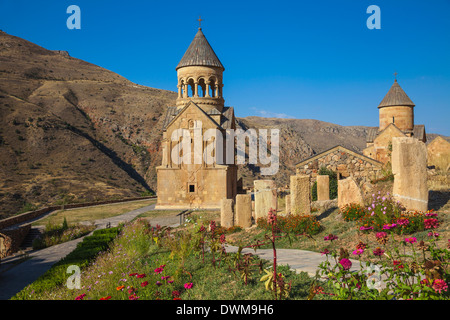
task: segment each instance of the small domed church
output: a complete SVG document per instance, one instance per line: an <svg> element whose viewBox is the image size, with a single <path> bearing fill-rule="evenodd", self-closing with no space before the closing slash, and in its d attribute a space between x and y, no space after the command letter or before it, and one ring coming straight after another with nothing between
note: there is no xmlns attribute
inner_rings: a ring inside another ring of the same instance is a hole
<svg viewBox="0 0 450 320"><path fill-rule="evenodd" d="M209 129L213 129L221 135L224 141L227 129L236 129L236 121L233 107L226 107L223 95L223 73L225 69L204 35L201 26L176 68L178 83L178 95L175 106L168 106L163 123L162 158L161 166L156 167L157 175L157 203L156 208L162 209L167 208L181 209L198 208L220 208L221 199L234 199L237 192L237 166L233 164L224 164L225 150L225 142L221 153L220 145L215 143L219 137L212 136L205 140L204 135ZM212 163L198 156L206 152L217 160ZM179 141L175 139L177 129L184 129L188 136L178 137ZM186 159L186 144L182 144L180 140L189 141L187 145L191 151L189 155L190 159ZM181 156L186 162L174 161ZM195 139L202 136L201 140Z"/></svg>
<svg viewBox="0 0 450 320"><path fill-rule="evenodd" d="M414 109L415 105L403 90L395 79L394 83L388 92L378 106L379 112L379 126L370 128L367 135L366 142L366 147L363 151L364 155L383 163L390 161L390 154L392 146L392 137L412 137L426 143L426 134L424 125L415 125L414 120Z"/></svg>

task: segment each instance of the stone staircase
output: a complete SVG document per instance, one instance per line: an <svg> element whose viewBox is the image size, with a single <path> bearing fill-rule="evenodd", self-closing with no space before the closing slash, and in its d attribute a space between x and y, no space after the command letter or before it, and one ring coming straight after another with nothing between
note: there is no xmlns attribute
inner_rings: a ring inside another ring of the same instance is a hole
<svg viewBox="0 0 450 320"><path fill-rule="evenodd" d="M42 235L44 228L42 227L31 227L31 228L27 235L23 241L20 246L20 249L24 250L32 248L32 244L34 239Z"/></svg>

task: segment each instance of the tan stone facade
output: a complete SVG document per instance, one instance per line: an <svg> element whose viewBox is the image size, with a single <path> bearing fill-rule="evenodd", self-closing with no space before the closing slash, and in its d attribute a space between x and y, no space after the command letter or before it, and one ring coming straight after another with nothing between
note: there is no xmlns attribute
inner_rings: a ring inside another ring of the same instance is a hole
<svg viewBox="0 0 450 320"><path fill-rule="evenodd" d="M178 87L178 96L175 107L168 107L163 125L162 154L162 161L161 166L157 167L157 194L158 198L156 208L160 209L167 208L220 208L221 199L234 199L237 193L237 166L233 164L225 165L225 151L234 152L236 150L225 150L227 144L223 143L223 149L219 150L218 138L224 139L226 129L236 129L236 122L233 108L224 106L224 100L222 94L223 67L200 29L177 67ZM216 133L212 136L205 138L205 133L210 129L214 129ZM178 138L179 129L183 129L189 135ZM206 161L205 155L211 156L215 161ZM182 158L181 162L178 156Z"/></svg>

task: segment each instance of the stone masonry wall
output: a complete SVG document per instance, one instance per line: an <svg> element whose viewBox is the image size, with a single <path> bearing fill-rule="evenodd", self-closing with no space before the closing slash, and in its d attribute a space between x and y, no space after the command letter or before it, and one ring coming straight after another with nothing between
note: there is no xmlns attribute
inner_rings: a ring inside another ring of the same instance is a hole
<svg viewBox="0 0 450 320"><path fill-rule="evenodd" d="M381 176L380 172L382 165L374 161L371 161L362 156L360 157L344 151L337 149L320 157L311 159L311 161L297 167L297 174L306 174L311 175L311 183L314 183L321 167L324 167L335 172L340 174L340 178L352 177L365 193L371 189L371 180L377 179Z"/></svg>

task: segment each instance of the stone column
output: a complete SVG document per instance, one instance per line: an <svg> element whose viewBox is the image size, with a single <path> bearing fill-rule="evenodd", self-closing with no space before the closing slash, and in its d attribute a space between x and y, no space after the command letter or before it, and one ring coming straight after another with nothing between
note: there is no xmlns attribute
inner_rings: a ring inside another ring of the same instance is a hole
<svg viewBox="0 0 450 320"><path fill-rule="evenodd" d="M329 175L318 175L317 178L317 200L320 201L326 200L330 200L329 193Z"/></svg>
<svg viewBox="0 0 450 320"><path fill-rule="evenodd" d="M360 188L352 177L349 178L338 180L338 206L340 209L349 204L354 203L360 205L364 205L362 193Z"/></svg>
<svg viewBox="0 0 450 320"><path fill-rule="evenodd" d="M407 210L414 211L416 210L424 212L428 210L428 197L427 174L427 149L425 143L414 138L406 137L394 137L392 140L392 171L394 175L393 193L395 199L399 201Z"/></svg>
<svg viewBox="0 0 450 320"><path fill-rule="evenodd" d="M210 97L209 92L210 87L210 83L209 80L206 84L206 88L205 97Z"/></svg>
<svg viewBox="0 0 450 320"><path fill-rule="evenodd" d="M181 85L180 84L177 86L178 90L178 98L181 98L182 97L181 90Z"/></svg>
<svg viewBox="0 0 450 320"><path fill-rule="evenodd" d="M290 214L291 212L291 196L289 193L287 196L286 194L285 201L285 212L286 214Z"/></svg>
<svg viewBox="0 0 450 320"><path fill-rule="evenodd" d="M310 214L311 212L310 184L310 175L296 175L290 177L291 206L291 214Z"/></svg>
<svg viewBox="0 0 450 320"><path fill-rule="evenodd" d="M183 91L183 98L187 98L188 96L188 84L184 84L183 87L184 88Z"/></svg>
<svg viewBox="0 0 450 320"><path fill-rule="evenodd" d="M198 82L194 82L194 86L195 90L194 93L194 97L198 97Z"/></svg>
<svg viewBox="0 0 450 320"><path fill-rule="evenodd" d="M222 199L221 202L221 226L227 228L234 226L234 200L232 199Z"/></svg>
<svg viewBox="0 0 450 320"><path fill-rule="evenodd" d="M277 210L277 192L276 188L275 181L271 180L254 180L255 204L255 220L261 217L266 217L270 209Z"/></svg>
<svg viewBox="0 0 450 320"><path fill-rule="evenodd" d="M252 226L252 205L251 194L237 194L236 197L235 213L236 221L235 225L236 225L242 228L248 228Z"/></svg>

